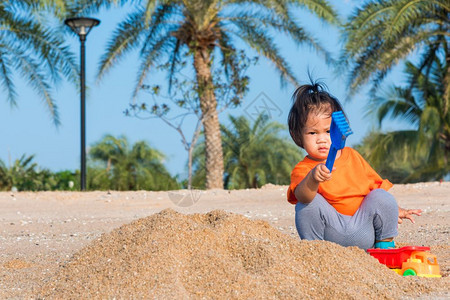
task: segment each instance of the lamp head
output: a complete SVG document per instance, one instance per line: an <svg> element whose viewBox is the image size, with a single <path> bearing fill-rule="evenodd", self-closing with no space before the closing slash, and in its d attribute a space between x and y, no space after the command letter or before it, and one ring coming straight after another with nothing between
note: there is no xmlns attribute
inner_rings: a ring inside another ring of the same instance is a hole
<svg viewBox="0 0 450 300"><path fill-rule="evenodd" d="M92 18L76 17L78 18L72 18L66 19L64 23L72 29L80 38L80 39L84 39L93 27L97 26L100 22L100 20Z"/></svg>

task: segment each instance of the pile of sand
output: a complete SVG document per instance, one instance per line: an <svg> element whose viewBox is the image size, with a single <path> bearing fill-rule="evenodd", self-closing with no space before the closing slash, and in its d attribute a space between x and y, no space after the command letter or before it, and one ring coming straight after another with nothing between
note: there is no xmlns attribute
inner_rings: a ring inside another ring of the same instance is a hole
<svg viewBox="0 0 450 300"><path fill-rule="evenodd" d="M241 215L217 211L204 214L183 215L172 210L165 210L159 213L123 226L103 236L73 256L53 278L49 279L38 293L38 297L65 299L70 298L146 298L150 297L171 298L279 298L304 299L309 298L341 298L368 299L399 298L428 292L427 280L414 277L403 278L381 264L362 250L353 247L344 248L332 243L300 241L282 233L263 221L252 221Z"/></svg>

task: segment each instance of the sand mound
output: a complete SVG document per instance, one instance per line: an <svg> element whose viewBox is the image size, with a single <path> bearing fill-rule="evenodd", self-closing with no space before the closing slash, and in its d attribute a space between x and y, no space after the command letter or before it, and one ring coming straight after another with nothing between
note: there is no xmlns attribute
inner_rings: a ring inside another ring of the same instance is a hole
<svg viewBox="0 0 450 300"><path fill-rule="evenodd" d="M332 243L299 241L278 231L263 221L253 221L237 214L215 211L205 214L184 215L171 210L165 210L157 214L133 222L106 234L79 252L63 266L56 276L48 281L38 293L38 297L63 299L72 298L84 299L93 298L216 298L224 299L237 298L287 298L294 299L317 298L369 299L398 298L413 294L417 295L427 291L425 281L410 277L404 278L389 270L358 248L344 248Z"/></svg>
<svg viewBox="0 0 450 300"><path fill-rule="evenodd" d="M28 262L18 259L14 259L5 263L3 266L4 267L8 269L22 269L31 267L32 265Z"/></svg>

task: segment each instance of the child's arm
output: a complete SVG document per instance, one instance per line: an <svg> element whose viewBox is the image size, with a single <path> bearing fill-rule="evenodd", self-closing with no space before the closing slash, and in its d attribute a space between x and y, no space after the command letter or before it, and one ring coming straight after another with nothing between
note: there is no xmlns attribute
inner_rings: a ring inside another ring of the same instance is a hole
<svg viewBox="0 0 450 300"><path fill-rule="evenodd" d="M412 215L414 214L418 216L420 216L422 211L421 209L404 209L399 206L399 214L398 223L400 224L404 221L401 219L408 219L413 223L415 223L414 219Z"/></svg>
<svg viewBox="0 0 450 300"><path fill-rule="evenodd" d="M327 181L331 179L331 172L326 168L325 164L322 163L315 166L307 175L296 187L294 192L295 196L299 202L306 204L312 202L317 193L320 181L321 182Z"/></svg>

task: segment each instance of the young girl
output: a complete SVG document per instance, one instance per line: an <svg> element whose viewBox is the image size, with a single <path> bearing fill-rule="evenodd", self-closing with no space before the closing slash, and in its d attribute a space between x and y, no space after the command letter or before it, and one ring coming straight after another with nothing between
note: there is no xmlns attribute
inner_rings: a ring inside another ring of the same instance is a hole
<svg viewBox="0 0 450 300"><path fill-rule="evenodd" d="M314 240L326 240L345 246L356 246L365 250L369 248L391 248L395 246L393 239L398 234L397 227L404 217L414 223L413 214L420 216L421 209L407 210L400 208L391 194L386 191L394 185L386 179L382 179L370 166L357 151L348 147L338 151L334 165L333 170L328 170L325 165L331 143L330 134L331 114L336 111L342 111L342 107L337 99L326 92L319 83L300 86L293 94L293 104L289 113L288 122L290 134L295 143L307 152L307 156L295 166L291 174L291 182L287 195L288 201L295 205L295 219L297 230L301 239Z"/></svg>

